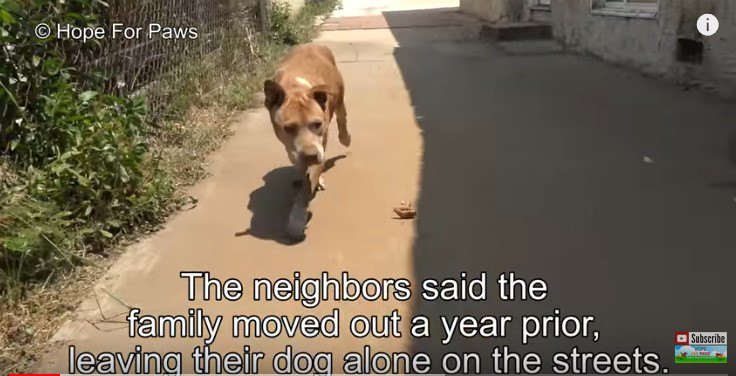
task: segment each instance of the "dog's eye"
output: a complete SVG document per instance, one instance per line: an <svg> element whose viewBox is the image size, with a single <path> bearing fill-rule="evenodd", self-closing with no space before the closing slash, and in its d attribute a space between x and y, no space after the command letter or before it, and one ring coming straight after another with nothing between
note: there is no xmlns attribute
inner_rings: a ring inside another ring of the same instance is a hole
<svg viewBox="0 0 736 376"><path fill-rule="evenodd" d="M293 124L289 124L284 126L284 131L291 135L293 135L297 133L298 127L297 125Z"/></svg>
<svg viewBox="0 0 736 376"><path fill-rule="evenodd" d="M318 121L311 123L310 126L309 126L312 131L319 131L323 124L321 121Z"/></svg>

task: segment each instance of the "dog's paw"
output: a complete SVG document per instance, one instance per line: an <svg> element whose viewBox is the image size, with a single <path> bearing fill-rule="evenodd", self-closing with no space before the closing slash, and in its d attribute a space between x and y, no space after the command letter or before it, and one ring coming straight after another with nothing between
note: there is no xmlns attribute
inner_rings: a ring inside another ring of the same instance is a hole
<svg viewBox="0 0 736 376"><path fill-rule="evenodd" d="M322 191L326 190L327 186L326 185L325 180L323 176L320 176L318 180L317 189L317 190Z"/></svg>
<svg viewBox="0 0 736 376"><path fill-rule="evenodd" d="M351 143L351 134L346 132L344 133L340 133L338 136L340 143L346 147L349 147Z"/></svg>

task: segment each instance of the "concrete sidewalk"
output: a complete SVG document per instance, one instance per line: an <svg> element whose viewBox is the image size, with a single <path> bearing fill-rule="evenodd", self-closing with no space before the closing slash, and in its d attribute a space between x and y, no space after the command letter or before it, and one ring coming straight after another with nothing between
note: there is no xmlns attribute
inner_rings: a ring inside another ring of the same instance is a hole
<svg viewBox="0 0 736 376"><path fill-rule="evenodd" d="M333 12L332 17L337 18L371 16L380 15L385 12L392 12L406 10L422 10L446 8L459 8L459 0L372 0L368 1L364 0L342 0L340 8Z"/></svg>
<svg viewBox="0 0 736 376"><path fill-rule="evenodd" d="M548 368L552 351L566 351L579 344L585 351L631 352L635 346L661 354L660 364L670 372L725 373L723 369L681 365L673 369L672 333L679 330L735 331L732 292L736 242L736 107L701 94L682 90L584 57L568 55L542 44L491 45L477 39L478 23L437 2L427 2L425 10L408 11L409 1L379 6L349 8L335 15L362 17L371 24L385 23L389 28L361 30L362 24L345 17L328 21L337 31L324 32L318 41L334 49L347 86L348 123L353 135L353 147L345 151L333 138L328 152L337 162L326 175L328 190L318 194L305 242L289 247L282 239L291 193L291 176L283 150L275 141L265 110L249 111L236 125L236 135L213 157L212 176L193 191L199 207L178 215L166 228L127 253L95 290L106 318L128 310L121 301L148 314L185 314L188 308L203 308L211 315L326 315L339 307L341 321L357 315L387 315L397 308L402 316L402 338L353 338L345 324L338 339L276 338L233 339L227 322L212 349L221 352L243 352L243 346L272 355L290 343L295 351L334 352L334 373L340 373L342 354L370 345L375 352L423 352L431 355L437 373L442 355L451 351L483 353L487 373L492 347L506 345L519 352L539 351ZM427 302L422 300L339 303L329 302L308 310L296 302L252 301L250 283L253 277L290 278L298 270L304 278L347 271L355 278L410 278L418 297L420 280L489 273L489 302ZM60 346L39 364L39 372L67 372L67 345L74 344L79 352L132 351L137 343L146 351L181 351L187 363L183 373L193 373L189 355L202 339L129 339L124 315L102 322L96 298L92 297L79 309L78 318L57 334ZM593 315L602 340L578 339L537 340L527 346L519 345L519 317L527 314L550 315L558 307L566 314ZM461 338L443 347L440 315L515 315L517 320L506 338ZM246 296L238 302L187 302L185 282L178 272L202 270L222 279L237 277L245 284ZM494 279L507 270L527 279L544 278L550 287L549 297L541 302L498 302ZM417 340L408 335L411 315L427 315L433 324L433 337ZM403 200L418 202L419 216L415 222L394 220L390 209ZM437 27L427 27L426 18L439 20ZM268 357L259 372L270 372Z"/></svg>

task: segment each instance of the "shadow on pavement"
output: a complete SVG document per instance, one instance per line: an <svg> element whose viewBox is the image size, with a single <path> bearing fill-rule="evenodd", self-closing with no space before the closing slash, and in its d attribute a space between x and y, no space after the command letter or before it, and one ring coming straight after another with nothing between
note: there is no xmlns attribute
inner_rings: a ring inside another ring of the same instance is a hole
<svg viewBox="0 0 736 376"><path fill-rule="evenodd" d="M277 241L282 244L291 244L285 236L285 230L294 193L293 182L297 177L293 168L289 166L277 168L264 175L264 185L251 193L247 209L252 212L250 228L242 232L236 233L236 236L250 235L260 239Z"/></svg>
<svg viewBox="0 0 736 376"><path fill-rule="evenodd" d="M416 280L456 278L466 271L471 278L488 272L488 301L425 301L418 297L413 313L431 318L432 338L413 339L413 351L430 354L437 374L443 353L475 352L481 355L484 372L492 372L490 354L494 347L507 345L519 353L539 352L546 372L550 372L552 353L580 346L580 351L633 352L635 348L660 354L659 364L673 372L725 373L722 368L673 364L673 332L678 331L735 331L732 272L736 261L736 189L714 189L708 184L733 175L731 136L736 128L736 107L699 93L690 92L584 57L556 53L519 56L473 38L473 28L406 28L406 12L385 12L388 23L403 26L390 29L399 43L394 52L425 139L414 256ZM559 308L562 316L595 315L591 330L600 331L600 339L537 338L523 347L520 331L524 315L552 315ZM444 347L440 316L514 316L504 338L461 338L459 333ZM542 277L550 288L544 301L499 301L495 280L500 273L512 271L527 281ZM445 10L447 17L457 18L453 10ZM411 11L414 19L423 11ZM426 14L437 18L436 9Z"/></svg>
<svg viewBox="0 0 736 376"><path fill-rule="evenodd" d="M250 227L244 231L236 233L236 237L249 235L264 240L272 240L284 245L291 245L298 244L286 237L286 228L291 207L295 193L295 187L302 183L298 180L302 177L297 175L292 166L275 168L263 177L264 185L251 193L247 208L252 214ZM325 163L325 173L335 166L338 161L346 157L346 155L339 155L328 159ZM312 214L310 211L310 220Z"/></svg>

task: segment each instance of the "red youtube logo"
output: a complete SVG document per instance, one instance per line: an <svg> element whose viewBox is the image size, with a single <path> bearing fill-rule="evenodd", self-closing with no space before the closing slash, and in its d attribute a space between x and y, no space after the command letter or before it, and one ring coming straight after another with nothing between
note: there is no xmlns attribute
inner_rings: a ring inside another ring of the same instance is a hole
<svg viewBox="0 0 736 376"><path fill-rule="evenodd" d="M676 332L675 335L675 344L680 345L688 345L689 343L689 332Z"/></svg>

